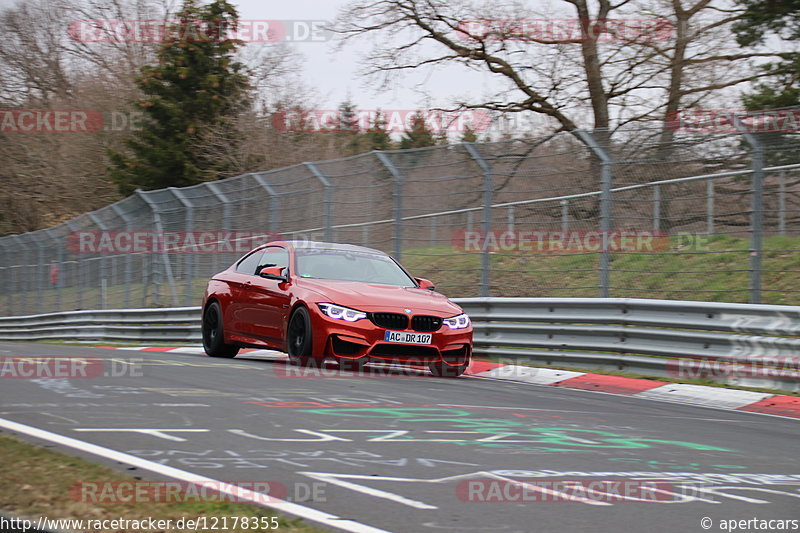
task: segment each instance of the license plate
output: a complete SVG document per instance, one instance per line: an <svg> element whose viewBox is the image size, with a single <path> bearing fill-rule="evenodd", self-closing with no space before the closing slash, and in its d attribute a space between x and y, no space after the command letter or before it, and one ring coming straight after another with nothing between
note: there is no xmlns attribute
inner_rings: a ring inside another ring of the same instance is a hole
<svg viewBox="0 0 800 533"><path fill-rule="evenodd" d="M400 331L385 331L384 340L386 342L413 344L431 344L432 335L428 333L398 332Z"/></svg>

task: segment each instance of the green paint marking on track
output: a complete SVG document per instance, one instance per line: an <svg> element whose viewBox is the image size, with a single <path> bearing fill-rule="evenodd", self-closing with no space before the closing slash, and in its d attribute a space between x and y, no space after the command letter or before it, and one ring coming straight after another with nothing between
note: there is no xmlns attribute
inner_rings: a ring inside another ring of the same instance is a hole
<svg viewBox="0 0 800 533"><path fill-rule="evenodd" d="M411 422L432 422L447 423L449 428L464 428L474 432L497 436L497 440L490 442L482 441L447 442L453 444L467 444L497 447L517 447L521 444L529 445L525 449L548 451L576 451L580 449L647 449L656 444L676 446L696 450L729 452L734 450L721 447L683 441L635 437L600 430L554 427L541 427L529 426L526 422L510 420L483 418L464 418L473 416L472 412L464 409L438 408L325 408L321 409L302 410L302 412L332 416L363 418L386 418ZM421 439L405 436L403 440L422 442L442 442L442 439ZM543 445L558 445L564 448L557 448ZM511 432L507 429L514 427L515 431Z"/></svg>

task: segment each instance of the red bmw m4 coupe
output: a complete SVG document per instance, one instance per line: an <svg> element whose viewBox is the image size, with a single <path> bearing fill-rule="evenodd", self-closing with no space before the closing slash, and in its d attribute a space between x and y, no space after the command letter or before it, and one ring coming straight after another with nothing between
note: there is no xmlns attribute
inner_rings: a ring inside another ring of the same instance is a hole
<svg viewBox="0 0 800 533"><path fill-rule="evenodd" d="M336 359L343 368L356 369L369 362L385 362L405 364L427 364L435 376L459 377L470 364L472 349L472 326L469 318L459 306L435 291L431 281L413 277L389 255L373 249L352 245L302 241L274 241L256 248L209 281L202 304L202 333L205 352L212 357L234 357L241 347L270 348L286 352L293 364L318 367L328 358Z"/></svg>

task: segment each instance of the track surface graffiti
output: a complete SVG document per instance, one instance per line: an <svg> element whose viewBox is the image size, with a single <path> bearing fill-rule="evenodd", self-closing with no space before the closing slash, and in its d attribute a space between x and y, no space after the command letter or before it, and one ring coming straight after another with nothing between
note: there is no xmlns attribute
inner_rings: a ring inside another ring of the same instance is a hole
<svg viewBox="0 0 800 533"><path fill-rule="evenodd" d="M541 427L519 420L475 417L474 412L466 409L448 408L395 408L377 407L373 408L332 408L301 410L306 413L351 418L380 418L409 423L436 423L438 428L444 426L448 429L427 430L423 433L437 434L439 438L420 438L409 435L410 430L395 428L391 430L372 430L376 432L383 431L393 433L377 441L406 442L435 442L472 443L484 446L524 445L525 449L537 449L543 451L572 451L606 449L646 449L657 445L674 446L695 450L710 451L733 451L728 448L684 441L629 436L618 433L594 429L584 429L565 427ZM479 438L464 439L442 438L446 434L455 435L486 435ZM346 430L336 429L341 432Z"/></svg>
<svg viewBox="0 0 800 533"><path fill-rule="evenodd" d="M613 494L617 498L643 503L664 504L719 504L725 501L754 504L769 504L771 499L779 498L794 501L800 499L796 486L800 481L800 474L763 474L755 473L719 474L709 473L617 471L613 472L573 471L559 471L491 470L433 478L398 476L389 476L320 472L298 472L312 479L413 508L424 510L439 509L434 503L420 500L415 497L421 487L428 485L450 485L452 497L457 498L457 484L462 481L484 479L501 481L506 483L527 485L537 488L536 483L544 479L574 479L587 478L626 479L645 481L667 481L674 490L657 489L670 498L656 499L644 499ZM583 497L565 493L558 494L565 501L595 506L613 506L599 490L593 497ZM774 488L781 485L795 485L785 490ZM541 488L551 493L555 491Z"/></svg>
<svg viewBox="0 0 800 533"><path fill-rule="evenodd" d="M337 464L360 468L375 465L385 465L395 467L419 466L429 468L436 468L445 465L454 465L476 467L476 463L419 457L391 457L365 450L348 450L344 451L325 449L307 451L287 449L253 449L240 451L232 450L217 450L213 449L197 451L140 449L126 451L128 453L163 464L177 464L187 467L210 469L227 468L267 468L271 465L286 465L306 468L315 464Z"/></svg>

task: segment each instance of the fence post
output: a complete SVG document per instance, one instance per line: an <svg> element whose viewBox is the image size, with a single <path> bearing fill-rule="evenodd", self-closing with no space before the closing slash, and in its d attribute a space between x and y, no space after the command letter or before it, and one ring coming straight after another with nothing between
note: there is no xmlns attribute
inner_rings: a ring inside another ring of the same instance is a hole
<svg viewBox="0 0 800 533"><path fill-rule="evenodd" d="M565 199L560 202L561 204L561 231L564 235L564 239L567 239L566 233L568 232L569 226L569 205L568 200Z"/></svg>
<svg viewBox="0 0 800 533"><path fill-rule="evenodd" d="M470 155L476 162L484 172L483 191L483 213L482 228L484 235L488 235L491 229L493 194L493 174L491 166L480 154L473 143L464 142L462 144ZM480 297L487 297L489 294L490 272L490 258L488 246L484 246L481 255L480 292Z"/></svg>
<svg viewBox="0 0 800 533"><path fill-rule="evenodd" d="M21 294L20 287L19 278L17 274L17 269L16 265L9 265L11 286L15 288L17 293L20 294L19 298L22 299ZM9 292L8 303L10 313L17 314L24 314L11 311L14 307L14 300L11 292Z"/></svg>
<svg viewBox="0 0 800 533"><path fill-rule="evenodd" d="M7 297L8 298L10 294L11 287L8 286L10 279L10 273L5 272L10 269L6 266L2 266L0 269L0 280L2 280L2 283L0 283L0 290L3 290ZM7 307L2 316L10 316L11 314L10 308L8 305L8 299L7 302ZM1 243L0 246L4 246Z"/></svg>
<svg viewBox="0 0 800 533"><path fill-rule="evenodd" d="M124 285L125 285L123 301L123 307L127 309L130 308L132 277L132 261L134 252L125 253ZM110 206L112 210L116 213L118 217L122 219L125 224L126 231L129 232L132 230L131 218L115 203ZM144 284L142 280L142 290L145 291Z"/></svg>
<svg viewBox="0 0 800 533"><path fill-rule="evenodd" d="M613 178L613 160L607 152L588 131L580 130L575 130L575 134L595 153L601 162L601 185L600 218L600 232L603 238L600 255L600 297L605 298L609 297L610 257L608 249L608 234L612 225L611 220L612 196L611 189Z"/></svg>
<svg viewBox="0 0 800 533"><path fill-rule="evenodd" d="M785 222L786 208L785 197L786 193L785 186L785 172L780 172L779 176L778 219L778 232L781 236L785 235Z"/></svg>
<svg viewBox="0 0 800 533"><path fill-rule="evenodd" d="M276 233L278 228L279 198L280 194L274 189L262 174L258 173L251 173L250 176L252 176L255 180L270 196L270 231Z"/></svg>
<svg viewBox="0 0 800 533"><path fill-rule="evenodd" d="M62 268L64 260L64 243L52 233L52 228L48 228L44 230L44 232L54 244L54 248L57 252L57 258L55 263L56 267L56 281L53 288L56 293L55 308L48 311L61 311L62 298L61 297L61 289L63 282L63 275ZM52 272L48 272L48 278L52 277ZM51 262L51 270L53 265Z"/></svg>
<svg viewBox="0 0 800 533"><path fill-rule="evenodd" d="M756 304L761 302L761 271L763 240L763 185L764 147L761 141L743 125L739 116L734 116L734 124L751 148L752 189L751 202L751 231L750 254L750 294L749 303Z"/></svg>
<svg viewBox="0 0 800 533"><path fill-rule="evenodd" d="M185 290L184 298L186 306L191 306L193 302L192 286L195 275L195 254L199 251L196 247L194 250L183 249L185 256L184 262ZM179 201L185 209L185 219L184 224L186 233L193 231L194 223L193 203L183 194L180 189L173 187L168 187L168 189Z"/></svg>
<svg viewBox="0 0 800 533"><path fill-rule="evenodd" d="M0 250L2 250L3 263L1 280L2 278L3 281L1 289L6 296L7 307L5 315L12 316L12 303L11 296L14 289L13 285L11 283L11 267L9 259L10 255L7 250L4 238L0 238Z"/></svg>
<svg viewBox="0 0 800 533"><path fill-rule="evenodd" d="M712 235L714 231L714 183L712 179L707 179L707 218L706 223L707 227L706 231L707 235Z"/></svg>
<svg viewBox="0 0 800 533"><path fill-rule="evenodd" d="M507 230L513 232L515 229L515 212L513 206L509 206L507 209Z"/></svg>
<svg viewBox="0 0 800 533"><path fill-rule="evenodd" d="M223 214L222 231L228 231L232 229L230 226L231 210L231 203L227 196L221 191L218 185L213 182L206 182L205 184L209 191L213 194L216 199L222 203L223 207ZM222 253L213 253L212 268L215 273L219 270L219 264Z"/></svg>
<svg viewBox="0 0 800 533"><path fill-rule="evenodd" d="M161 257L165 271L172 298L173 306L179 306L175 284L170 261L165 248L162 243ZM153 216L154 227L157 233L163 235L163 229L159 207L148 197L147 193L138 188L135 192L150 208ZM156 290L156 296L154 304L158 308L160 292L157 278L154 282ZM155 279L155 271L153 276Z"/></svg>
<svg viewBox="0 0 800 533"><path fill-rule="evenodd" d="M430 242L431 247L436 247L438 239L437 232L437 219L435 216L430 218L430 238L431 244Z"/></svg>
<svg viewBox="0 0 800 533"><path fill-rule="evenodd" d="M332 218L332 185L329 179L319 169L314 162L305 162L303 163L322 184L324 191L323 204L324 202L324 240L330 243L333 239Z"/></svg>
<svg viewBox="0 0 800 533"><path fill-rule="evenodd" d="M31 294L32 290L30 273L31 261L29 255L29 247L21 235L13 235L12 237L19 245L21 260L21 269L17 276L18 283L21 289L19 297L18 305L23 314L32 314L28 304L32 299Z"/></svg>
<svg viewBox="0 0 800 533"><path fill-rule="evenodd" d="M655 185L653 192L653 200L654 204L653 209L653 231L660 231L660 225L661 197L661 190L659 185Z"/></svg>
<svg viewBox="0 0 800 533"><path fill-rule="evenodd" d="M387 155L381 151L375 150L373 152L384 167L388 170L394 181L394 232L393 255L398 261L401 261L403 234L402 217L403 207L402 196L404 179L402 174L391 161Z"/></svg>
<svg viewBox="0 0 800 533"><path fill-rule="evenodd" d="M104 254L99 257L99 262L98 291L98 304L100 309L105 309L106 303L105 298L107 292L103 289L106 283L106 257ZM108 227L93 211L86 214L90 220L102 231L108 231Z"/></svg>
<svg viewBox="0 0 800 533"><path fill-rule="evenodd" d="M82 309L82 300L83 290L81 276L81 271L83 270L80 266L82 255L79 253L76 257L75 261L70 263L74 263L72 280L74 289L73 293L75 296L73 301L75 305L73 306L68 306L77 309ZM69 229L73 234L78 231L74 225L73 220L67 220L65 223Z"/></svg>
<svg viewBox="0 0 800 533"><path fill-rule="evenodd" d="M44 263L44 248L37 235L38 232L31 232L29 235L35 246L37 251L37 264L35 268L35 281L36 301L35 308L37 315L42 313L43 290L42 287L46 278L46 273ZM33 267L31 270L34 271Z"/></svg>

